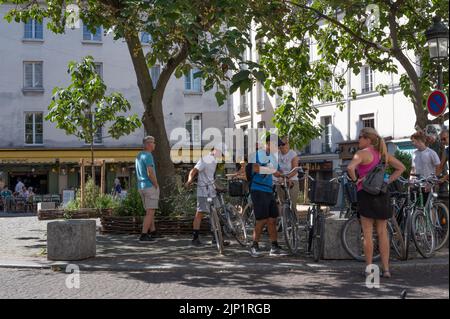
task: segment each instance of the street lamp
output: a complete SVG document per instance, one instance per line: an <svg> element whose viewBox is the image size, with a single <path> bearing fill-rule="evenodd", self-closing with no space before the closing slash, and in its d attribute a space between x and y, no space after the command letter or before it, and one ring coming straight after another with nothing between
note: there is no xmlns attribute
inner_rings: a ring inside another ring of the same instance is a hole
<svg viewBox="0 0 450 319"><path fill-rule="evenodd" d="M433 17L433 25L425 32L425 36L428 44L430 56L431 60L437 61L438 65L438 89L442 89L443 79L441 62L448 58L449 32L449 30L444 23L441 22L441 18L438 16Z"/></svg>

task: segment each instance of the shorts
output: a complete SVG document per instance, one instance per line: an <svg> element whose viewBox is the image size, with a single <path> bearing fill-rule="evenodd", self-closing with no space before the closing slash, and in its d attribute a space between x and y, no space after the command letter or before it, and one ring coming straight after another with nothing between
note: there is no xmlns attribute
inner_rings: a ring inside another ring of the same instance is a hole
<svg viewBox="0 0 450 319"><path fill-rule="evenodd" d="M278 207L273 193L264 192L260 191L251 191L251 199L253 204L255 217L256 220L262 220L270 218L278 218Z"/></svg>
<svg viewBox="0 0 450 319"><path fill-rule="evenodd" d="M145 209L157 209L158 207L159 198L160 194L160 189L158 188L153 187L149 187L151 188L140 189L139 192L140 195Z"/></svg>
<svg viewBox="0 0 450 319"><path fill-rule="evenodd" d="M210 203L207 202L208 197L197 197L197 212L206 213L210 213ZM214 205L217 207L217 202L218 204L217 197L214 197L213 200Z"/></svg>

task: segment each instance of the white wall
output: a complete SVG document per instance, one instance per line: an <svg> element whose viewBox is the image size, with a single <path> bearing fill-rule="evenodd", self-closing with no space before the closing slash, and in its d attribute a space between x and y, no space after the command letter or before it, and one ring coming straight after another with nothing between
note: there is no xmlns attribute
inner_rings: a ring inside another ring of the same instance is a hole
<svg viewBox="0 0 450 319"><path fill-rule="evenodd" d="M24 112L31 111L43 111L45 116L51 100L52 91L55 86L68 86L70 79L67 70L68 62L72 60L80 61L83 56L92 55L96 61L103 63L103 77L109 92L117 91L123 94L130 102L132 106L132 113L142 116L143 108L131 59L125 42L121 39L114 41L112 34L102 37L102 44L82 44L82 28L73 30L67 29L65 34L54 34L45 27L46 23L44 19L44 42L22 42L24 31L24 23L9 23L3 19L4 14L14 6L8 5L0 5L0 11L0 148L24 147ZM184 127L185 113L208 113L204 118L210 122L202 123L203 127L214 127L223 128L228 126L227 103L219 109L214 94L214 90L200 95L189 95L184 93L184 79L172 77L168 84L163 101L166 126L168 134L176 127ZM23 82L23 61L43 61L43 77L44 93L22 94ZM84 143L71 136L67 136L52 123L44 121L44 147L71 147L82 146ZM144 132L143 127L130 135L116 140L105 138L103 145L109 147L140 146Z"/></svg>

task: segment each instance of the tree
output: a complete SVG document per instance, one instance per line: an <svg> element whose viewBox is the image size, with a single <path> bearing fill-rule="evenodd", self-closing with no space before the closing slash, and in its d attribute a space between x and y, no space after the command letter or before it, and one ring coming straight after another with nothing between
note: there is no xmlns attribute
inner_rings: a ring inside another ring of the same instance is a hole
<svg viewBox="0 0 450 319"><path fill-rule="evenodd" d="M400 85L405 95L411 99L416 116L416 127L424 128L428 123L436 123L448 118L448 113L443 117L429 121L424 101L436 82L436 66L430 61L424 33L430 26L434 15L442 16L444 22L448 23L448 1L438 0L405 0L389 1L385 0L355 1L320 0L280 0L276 1L256 1L252 3L253 15L258 26L256 38L264 40L259 42L259 50L261 57L261 63L267 73L266 87L273 91L282 87L287 87L285 103L276 113L277 124L282 132L291 134L301 144L305 139L296 132L304 126L304 119L314 116L313 97L325 101L335 101L342 108L344 98L341 92L346 83L345 74L336 72L338 66L345 65L357 75L364 61L375 71L398 73L395 61L399 62L407 72L401 75ZM317 61L310 62L308 39L316 39L320 57ZM448 60L444 66L444 87L448 93ZM379 85L376 89L383 95L387 90L387 85ZM417 63L407 54L411 52L419 58ZM331 84L333 80L336 84L334 90Z"/></svg>
<svg viewBox="0 0 450 319"><path fill-rule="evenodd" d="M231 77L233 70L239 70L242 53L249 43L249 31L252 19L249 8L250 1L244 0L229 0L225 1L213 0L90 0L67 1L63 0L46 0L44 4L39 4L35 1L16 0L17 8L10 11L6 17L9 21L13 19L18 22L33 18L40 20L44 17L49 19L48 27L56 33L63 33L69 13L65 11L68 5L75 3L79 6L81 18L93 33L96 26L102 25L105 29L113 30L115 39L125 38L134 68L143 105L145 110L142 119L146 131L155 137L159 144L154 154L161 186L161 193L163 197L170 193L169 185L175 172L173 163L170 159L170 147L163 116L163 99L166 86L173 73L179 78L194 66L200 70L195 76L204 79L204 90L217 89L215 95L219 105L222 105L227 95L227 82ZM158 62L163 66L158 82L153 85L148 69ZM152 39L151 48L148 53L144 53L140 40L140 32L147 32ZM257 76L263 81L262 75L255 70L250 76L250 80L242 81L243 90L249 87L253 76Z"/></svg>
<svg viewBox="0 0 450 319"><path fill-rule="evenodd" d="M140 121L136 115L120 115L118 114L130 112L131 106L127 100L119 93L113 93L109 96L105 96L107 88L100 75L96 73L94 59L88 55L79 64L73 61L69 63L68 72L71 76L72 84L65 88L54 87L52 101L48 107L49 112L45 119L56 123L56 127L62 129L69 135L73 135L90 145L92 165L92 178L95 184L94 147L95 136L99 130L109 123L108 132L110 137L117 139L124 135L129 134L141 126Z"/></svg>

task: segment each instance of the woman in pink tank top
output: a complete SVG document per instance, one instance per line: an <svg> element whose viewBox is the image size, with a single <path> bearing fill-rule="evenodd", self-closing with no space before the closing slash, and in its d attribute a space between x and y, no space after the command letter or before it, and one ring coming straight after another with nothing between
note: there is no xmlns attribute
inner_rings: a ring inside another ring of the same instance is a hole
<svg viewBox="0 0 450 319"><path fill-rule="evenodd" d="M367 266L372 265L373 253L373 228L375 224L378 237L383 273L383 277L390 277L389 266L389 258L390 246L387 225L387 220L392 217L392 212L389 199L389 194L372 195L364 191L362 187L362 179L383 159L388 165L392 166L395 170L389 178L388 184L394 181L401 175L405 169L404 165L398 160L387 152L387 148L385 142L373 128L365 128L361 130L359 137L359 150L354 156L347 169L349 176L357 185L358 210L364 235L364 250ZM366 268L366 275L371 272Z"/></svg>

